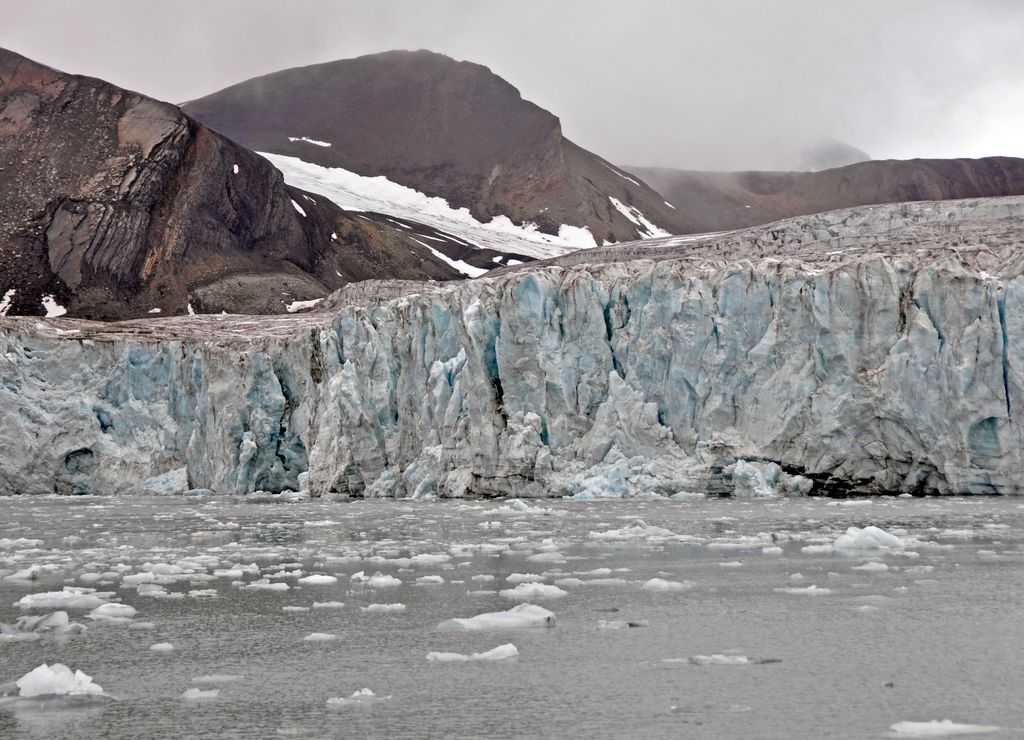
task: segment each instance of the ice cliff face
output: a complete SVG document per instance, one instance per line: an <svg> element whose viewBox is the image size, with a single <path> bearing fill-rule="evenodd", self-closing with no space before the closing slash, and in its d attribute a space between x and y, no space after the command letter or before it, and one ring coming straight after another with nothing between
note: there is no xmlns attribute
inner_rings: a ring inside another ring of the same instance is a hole
<svg viewBox="0 0 1024 740"><path fill-rule="evenodd" d="M1020 417L1024 400L1024 197L877 207L817 216L707 240L652 248L648 258L616 262L630 250L594 250L590 264L534 267L461 284L363 283L341 290L315 314L286 317L199 317L103 324L70 320L0 319L0 491L5 493L171 491L202 487L225 493L304 488L367 495L545 495L738 490L753 495L774 491L841 490L1019 494L1024 486Z"/></svg>

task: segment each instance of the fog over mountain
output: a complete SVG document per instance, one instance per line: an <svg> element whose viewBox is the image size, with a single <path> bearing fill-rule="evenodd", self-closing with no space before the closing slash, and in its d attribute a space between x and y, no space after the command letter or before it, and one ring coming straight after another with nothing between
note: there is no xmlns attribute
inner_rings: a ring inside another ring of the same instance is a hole
<svg viewBox="0 0 1024 740"><path fill-rule="evenodd" d="M164 13L157 24L146 4L113 0L78 5L44 0L6 6L0 46L166 100L187 101L262 73L385 50L426 48L487 66L519 88L525 98L559 114L566 137L618 164L716 170L799 169L810 146L831 139L870 153L873 158L1024 156L1024 86L1019 85L1024 56L1018 33L1024 25L1024 3L915 0L894 3L871 0L855 5L813 2L670 3L639 0L629 6L605 1L519 2L514 13L498 4L459 1L366 3L349 0L313 0L292 4L225 0L203 4L201 23L190 13Z"/></svg>

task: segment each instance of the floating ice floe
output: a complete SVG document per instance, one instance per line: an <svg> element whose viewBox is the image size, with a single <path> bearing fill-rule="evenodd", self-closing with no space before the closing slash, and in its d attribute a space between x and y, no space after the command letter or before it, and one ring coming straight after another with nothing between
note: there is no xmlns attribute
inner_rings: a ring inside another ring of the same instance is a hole
<svg viewBox="0 0 1024 740"><path fill-rule="evenodd" d="M439 662L458 662L491 661L507 660L518 656L519 652L515 645L508 643L496 647L490 650L481 653L463 654L447 652L429 652L426 657L428 661Z"/></svg>
<svg viewBox="0 0 1024 740"><path fill-rule="evenodd" d="M174 646L170 643L165 642L153 644L149 648L150 651L161 653L168 653L174 651Z"/></svg>
<svg viewBox="0 0 1024 740"><path fill-rule="evenodd" d="M806 587L795 587L777 588L773 589L775 593L780 593L796 595L809 595L813 596L822 595L831 595L831 590L827 588L819 587L815 585L810 585Z"/></svg>
<svg viewBox="0 0 1024 740"><path fill-rule="evenodd" d="M368 688L363 688L356 691L349 697L333 697L328 699L326 703L330 707L343 707L347 706L369 704L378 701L386 700L391 698L390 696L378 697L373 691Z"/></svg>
<svg viewBox="0 0 1024 740"><path fill-rule="evenodd" d="M666 580L661 578L655 577L643 583L641 587L646 590L655 591L677 591L686 590L692 587L692 584L681 582Z"/></svg>
<svg viewBox="0 0 1024 740"><path fill-rule="evenodd" d="M681 491L671 495L670 494L669 499L677 501L693 502L706 500L707 497L704 493L688 491Z"/></svg>
<svg viewBox="0 0 1024 740"><path fill-rule="evenodd" d="M3 576L2 580L6 582L20 582L29 583L37 580L48 572L57 569L59 566L46 566L34 564L25 568L8 575Z"/></svg>
<svg viewBox="0 0 1024 740"><path fill-rule="evenodd" d="M323 574L314 574L298 578L298 583L306 585L331 585L337 583L338 579L334 576Z"/></svg>
<svg viewBox="0 0 1024 740"><path fill-rule="evenodd" d="M733 496L747 498L772 498L776 496L775 485L781 473L781 467L774 463L753 463L742 459L736 461L731 467L734 489Z"/></svg>
<svg viewBox="0 0 1024 740"><path fill-rule="evenodd" d="M360 607L361 611L369 613L395 613L405 611L406 605L402 603L391 603L387 604L381 603L375 603L364 607Z"/></svg>
<svg viewBox="0 0 1024 740"><path fill-rule="evenodd" d="M254 581L242 587L245 590L283 591L289 590L290 586L286 583L279 581L271 582L268 578L263 578L256 581Z"/></svg>
<svg viewBox="0 0 1024 740"><path fill-rule="evenodd" d="M572 578L555 579L555 585L562 587L570 586L573 587L620 587L629 584L624 578L603 578L581 579L572 577Z"/></svg>
<svg viewBox="0 0 1024 740"><path fill-rule="evenodd" d="M426 576L418 577L416 580L416 584L421 585L440 585L445 583L445 579L438 575L428 575Z"/></svg>
<svg viewBox="0 0 1024 740"><path fill-rule="evenodd" d="M56 591L31 594L22 597L14 606L24 609L65 609L91 610L108 603L108 599L114 596L114 592L97 592L95 589L65 586L62 591Z"/></svg>
<svg viewBox="0 0 1024 740"><path fill-rule="evenodd" d="M588 539L598 541L628 542L633 541L664 541L677 536L673 531L663 528L649 525L642 520L638 519L628 526L623 528L603 531L590 531L587 536Z"/></svg>
<svg viewBox="0 0 1024 740"><path fill-rule="evenodd" d="M452 559L451 555L444 553L423 553L408 558L408 566L431 566L440 565L448 562Z"/></svg>
<svg viewBox="0 0 1024 740"><path fill-rule="evenodd" d="M864 528L852 527L847 529L846 533L840 536L831 544L837 550L853 550L876 549L903 550L905 544L900 538L876 526L868 526Z"/></svg>
<svg viewBox="0 0 1024 740"><path fill-rule="evenodd" d="M206 690L194 687L188 689L182 694L182 698L187 701L211 701L217 699L219 695L219 689L210 689Z"/></svg>
<svg viewBox="0 0 1024 740"><path fill-rule="evenodd" d="M730 651L722 654L702 655L693 656L687 659L690 664L699 665L734 666L749 665L754 662L746 656L739 653Z"/></svg>
<svg viewBox="0 0 1024 740"><path fill-rule="evenodd" d="M469 618L455 618L443 621L438 625L438 629L445 630L490 630L513 629L543 627L553 627L555 623L555 614L539 606L524 603L506 611L485 613Z"/></svg>
<svg viewBox="0 0 1024 740"><path fill-rule="evenodd" d="M506 581L513 584L540 582L546 580L544 576L538 574L526 573L513 573L506 577Z"/></svg>
<svg viewBox="0 0 1024 740"><path fill-rule="evenodd" d="M336 640L338 636L328 633L314 632L309 634L302 638L303 641L312 642L326 642Z"/></svg>
<svg viewBox="0 0 1024 740"><path fill-rule="evenodd" d="M37 640L44 636L60 638L75 634L80 634L86 631L86 627L80 623L70 621L66 611L57 611L46 615L36 616L23 616L18 618L13 625L0 623L0 642L9 641L26 641Z"/></svg>
<svg viewBox="0 0 1024 740"><path fill-rule="evenodd" d="M26 698L56 696L104 695L103 687L93 682L92 678L80 670L73 671L64 664L56 663L49 665L44 663L17 680L16 685L19 691L19 696Z"/></svg>
<svg viewBox="0 0 1024 740"><path fill-rule="evenodd" d="M889 570L889 566L884 563L877 561L869 561L860 565L852 567L851 570L867 572L885 572Z"/></svg>
<svg viewBox="0 0 1024 740"><path fill-rule="evenodd" d="M362 583L372 588L376 588L393 587L401 585L402 581L394 576L386 575L378 571L372 576L366 576L362 570L350 576L350 581L358 583Z"/></svg>
<svg viewBox="0 0 1024 740"><path fill-rule="evenodd" d="M344 603L339 601L330 601L326 602L315 602L311 605L313 609L339 609L344 607Z"/></svg>
<svg viewBox="0 0 1024 740"><path fill-rule="evenodd" d="M131 621L137 614L137 610L133 607L129 605L117 603L107 603L99 606L92 610L86 617L92 620L112 624L125 624Z"/></svg>
<svg viewBox="0 0 1024 740"><path fill-rule="evenodd" d="M895 736L902 737L939 737L957 735L984 734L997 732L1002 729L998 726L955 723L947 719L921 722L911 721L898 722L891 725L890 729Z"/></svg>
<svg viewBox="0 0 1024 740"><path fill-rule="evenodd" d="M549 585L541 583L527 583L521 583L511 589L504 589L499 591L499 596L508 600L527 601L537 598L541 599L558 598L568 595L566 591L554 585Z"/></svg>
<svg viewBox="0 0 1024 740"><path fill-rule="evenodd" d="M648 620L637 620L633 621L623 620L599 620L597 625L598 629L607 630L618 630L645 627L649 626Z"/></svg>
<svg viewBox="0 0 1024 740"><path fill-rule="evenodd" d="M558 564L565 562L565 559L561 552L556 550L554 551L549 551L532 554L526 557L526 562Z"/></svg>

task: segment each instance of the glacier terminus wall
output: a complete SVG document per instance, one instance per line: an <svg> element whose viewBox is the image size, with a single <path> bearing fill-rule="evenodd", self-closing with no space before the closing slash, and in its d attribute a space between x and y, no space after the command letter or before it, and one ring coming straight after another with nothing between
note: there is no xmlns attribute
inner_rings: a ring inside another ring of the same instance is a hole
<svg viewBox="0 0 1024 740"><path fill-rule="evenodd" d="M360 282L338 292L311 314L280 317L196 316L105 324L66 319L0 318L0 494L174 492L202 488L228 494L291 489L370 496L634 495L644 493L1020 493L1024 487L1021 426L1024 397L1024 198L997 198L870 207L796 219L729 234L593 250L461 283Z"/></svg>

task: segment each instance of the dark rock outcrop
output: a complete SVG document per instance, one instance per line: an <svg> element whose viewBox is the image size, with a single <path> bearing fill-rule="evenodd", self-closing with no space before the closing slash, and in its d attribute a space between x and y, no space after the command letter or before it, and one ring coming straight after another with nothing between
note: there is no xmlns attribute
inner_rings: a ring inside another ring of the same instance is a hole
<svg viewBox="0 0 1024 740"><path fill-rule="evenodd" d="M557 116L522 98L517 89L485 67L426 51L396 51L286 70L237 84L182 106L189 115L256 150L292 156L327 167L341 167L366 176L382 176L425 193L445 198L453 207L466 207L480 221L504 214L516 222L531 221L548 233L556 233L560 224L587 226L597 240L629 241L645 235L610 202L610 197L638 209L657 226L674 233L688 226L657 193L639 180L564 138Z"/></svg>
<svg viewBox="0 0 1024 740"><path fill-rule="evenodd" d="M326 199L285 185L281 174L265 159L183 114L179 108L92 78L61 73L9 51L0 50L0 299L7 294L9 314L44 314L42 298L50 294L74 316L103 319L186 312L190 304L198 312L281 313L288 302L322 297L351 281L374 277L451 279L463 276L380 217L350 215Z"/></svg>
<svg viewBox="0 0 1024 740"><path fill-rule="evenodd" d="M629 168L650 183L675 206L694 232L726 230L766 223L785 218L865 205L926 200L942 200L1024 194L1024 158L990 157L979 159L953 159L875 160L818 172L708 172L655 168Z"/></svg>

